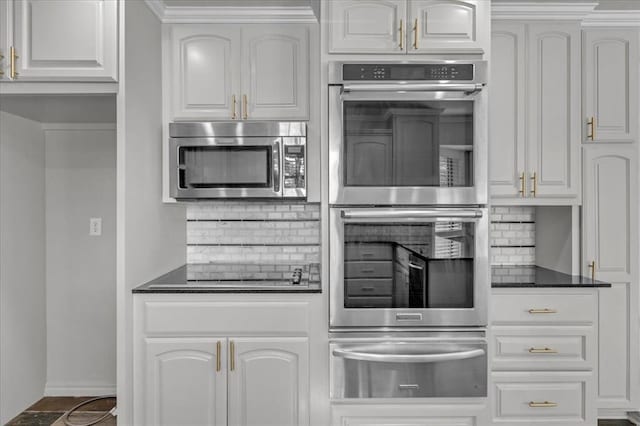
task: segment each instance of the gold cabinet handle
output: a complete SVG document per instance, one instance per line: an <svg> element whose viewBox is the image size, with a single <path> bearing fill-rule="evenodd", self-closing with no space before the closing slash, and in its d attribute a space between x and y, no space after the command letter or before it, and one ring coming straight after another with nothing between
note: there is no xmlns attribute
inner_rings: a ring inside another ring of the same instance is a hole
<svg viewBox="0 0 640 426"><path fill-rule="evenodd" d="M219 340L216 344L216 372L220 372L221 370L221 343Z"/></svg>
<svg viewBox="0 0 640 426"><path fill-rule="evenodd" d="M414 31L414 41L413 45L414 49L418 50L418 19L416 18L414 22L413 33Z"/></svg>
<svg viewBox="0 0 640 426"><path fill-rule="evenodd" d="M535 197L536 197L537 193L537 174L538 173L534 172L533 173L530 179L531 179L532 183L532 190L530 191L532 196Z"/></svg>
<svg viewBox="0 0 640 426"><path fill-rule="evenodd" d="M236 108L236 104L237 104L235 95L232 95L232 119L235 120L237 119Z"/></svg>
<svg viewBox="0 0 640 426"><path fill-rule="evenodd" d="M536 309L538 308L533 308L528 310L529 314L552 314L557 313L557 310L548 308Z"/></svg>
<svg viewBox="0 0 640 426"><path fill-rule="evenodd" d="M400 35L398 36L400 37L399 42L399 48L402 50L404 50L404 23L402 19L400 20L399 31Z"/></svg>
<svg viewBox="0 0 640 426"><path fill-rule="evenodd" d="M587 136L587 138L591 140L592 142L595 138L595 117L592 117L588 119L587 124L589 127L589 132Z"/></svg>
<svg viewBox="0 0 640 426"><path fill-rule="evenodd" d="M233 371L235 370L235 346L234 341L230 341L230 370Z"/></svg>
<svg viewBox="0 0 640 426"><path fill-rule="evenodd" d="M588 266L590 270L591 274L591 277L592 281L595 281L595 276L596 264L595 260L592 260L589 264Z"/></svg>
<svg viewBox="0 0 640 426"><path fill-rule="evenodd" d="M16 66L17 58L19 58L20 57L16 54L16 50L13 46L11 47L10 48L10 66L11 70L10 75L11 79L15 79L18 75L16 71Z"/></svg>
<svg viewBox="0 0 640 426"><path fill-rule="evenodd" d="M1 67L0 68L0 76L3 76L5 74ZM4 59L4 57L1 53L0 56L0 61Z"/></svg>
<svg viewBox="0 0 640 426"><path fill-rule="evenodd" d="M247 104L247 96L245 93L243 96L243 119L245 119L245 121L248 117Z"/></svg>
<svg viewBox="0 0 640 426"><path fill-rule="evenodd" d="M520 190L518 191L522 198L523 197L524 198L525 197L526 189L525 174L523 171L520 175Z"/></svg>
<svg viewBox="0 0 640 426"><path fill-rule="evenodd" d="M558 404L554 402L546 401L542 402L538 402L530 401L528 405L533 408L548 408L557 407Z"/></svg>
<svg viewBox="0 0 640 426"><path fill-rule="evenodd" d="M536 354L554 354L558 353L557 350L550 348L547 347L541 348L530 347L528 351L529 353Z"/></svg>

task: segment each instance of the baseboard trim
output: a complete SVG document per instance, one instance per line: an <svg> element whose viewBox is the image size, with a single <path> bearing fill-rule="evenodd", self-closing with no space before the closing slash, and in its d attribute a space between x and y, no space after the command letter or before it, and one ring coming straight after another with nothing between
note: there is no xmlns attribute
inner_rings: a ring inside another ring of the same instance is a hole
<svg viewBox="0 0 640 426"><path fill-rule="evenodd" d="M91 396L116 395L116 384L77 383L48 383L45 385L44 396Z"/></svg>

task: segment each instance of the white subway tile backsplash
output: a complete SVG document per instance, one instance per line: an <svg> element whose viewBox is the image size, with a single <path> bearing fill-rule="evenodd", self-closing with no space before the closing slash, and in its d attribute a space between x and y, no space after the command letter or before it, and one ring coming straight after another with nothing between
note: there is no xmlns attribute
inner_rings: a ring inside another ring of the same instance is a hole
<svg viewBox="0 0 640 426"><path fill-rule="evenodd" d="M535 265L535 207L525 206L501 206L491 208L490 242L491 248L491 265Z"/></svg>
<svg viewBox="0 0 640 426"><path fill-rule="evenodd" d="M297 202L257 202L221 201L210 203L195 203L187 206L187 263L233 263L237 262L254 263L318 263L320 256L320 205Z"/></svg>

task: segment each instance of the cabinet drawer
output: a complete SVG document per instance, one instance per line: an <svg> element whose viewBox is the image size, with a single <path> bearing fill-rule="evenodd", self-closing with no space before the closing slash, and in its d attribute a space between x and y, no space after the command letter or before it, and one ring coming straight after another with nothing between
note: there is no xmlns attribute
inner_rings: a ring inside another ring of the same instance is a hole
<svg viewBox="0 0 640 426"><path fill-rule="evenodd" d="M344 257L346 261L354 260L355 261L380 260L392 260L393 252L391 244L346 244L345 248Z"/></svg>
<svg viewBox="0 0 640 426"><path fill-rule="evenodd" d="M144 334L149 335L173 335L177 333L204 334L210 334L223 333L227 335L246 332L257 333L272 333L276 331L283 333L295 333L306 334L308 330L308 302L235 302L155 301L146 301L143 306Z"/></svg>
<svg viewBox="0 0 640 426"><path fill-rule="evenodd" d="M393 271L393 261L352 261L343 263L345 267L344 276L346 278L363 278L374 277L381 278L392 277Z"/></svg>
<svg viewBox="0 0 640 426"><path fill-rule="evenodd" d="M511 323L551 323L555 324L562 323L576 323L593 324L596 318L596 300L593 293L560 294L552 292L538 292L534 293L512 294L494 294L492 298L493 306L492 310L493 314L492 322L496 324Z"/></svg>
<svg viewBox="0 0 640 426"><path fill-rule="evenodd" d="M494 326L492 330L492 343L491 347L492 365L494 370L590 370L595 366L596 344L593 327L538 327Z"/></svg>
<svg viewBox="0 0 640 426"><path fill-rule="evenodd" d="M393 280L389 279L349 279L345 281L348 296L377 296L386 295L391 296L392 292Z"/></svg>
<svg viewBox="0 0 640 426"><path fill-rule="evenodd" d="M500 372L493 374L493 419L496 424L525 424L543 423L548 426L555 425L593 425L596 421L595 392L593 377L590 373L514 373Z"/></svg>

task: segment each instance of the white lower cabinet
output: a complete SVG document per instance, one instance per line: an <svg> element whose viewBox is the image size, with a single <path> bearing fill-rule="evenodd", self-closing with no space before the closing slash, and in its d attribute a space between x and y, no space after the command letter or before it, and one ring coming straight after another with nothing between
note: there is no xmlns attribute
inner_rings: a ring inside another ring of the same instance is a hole
<svg viewBox="0 0 640 426"><path fill-rule="evenodd" d="M561 425L596 425L595 388L595 380L592 372L493 372L492 381L493 420L495 424L513 425L518 424L544 424L548 426Z"/></svg>
<svg viewBox="0 0 640 426"><path fill-rule="evenodd" d="M597 381L598 335L596 326L598 318L598 290L593 288L560 289L503 288L492 290L492 311L489 352L492 372L490 382L491 417L494 425L544 424L548 426L559 425L595 425L597 421Z"/></svg>
<svg viewBox="0 0 640 426"><path fill-rule="evenodd" d="M309 341L306 328L309 312L304 303L216 301L209 300L153 298L136 300L134 311L134 425L161 426L193 425L202 426L308 426L310 422L310 390ZM279 310L284 315L270 315ZM221 312L226 315L221 321Z"/></svg>

